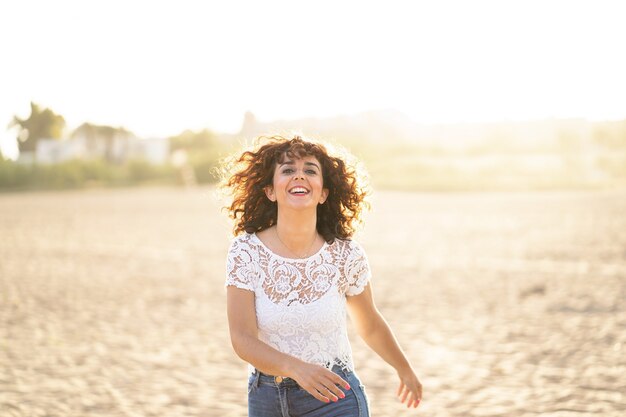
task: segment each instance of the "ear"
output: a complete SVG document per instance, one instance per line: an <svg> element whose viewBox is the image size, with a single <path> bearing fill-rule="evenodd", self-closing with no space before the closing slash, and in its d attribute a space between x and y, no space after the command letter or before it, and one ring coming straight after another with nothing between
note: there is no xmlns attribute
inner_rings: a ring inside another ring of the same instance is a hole
<svg viewBox="0 0 626 417"><path fill-rule="evenodd" d="M325 187L322 191L319 202L319 204L323 204L327 199L329 194L329 190L326 188Z"/></svg>
<svg viewBox="0 0 626 417"><path fill-rule="evenodd" d="M265 193L267 197L270 201L274 202L276 201L276 197L274 191L274 189L272 185L269 185L264 188Z"/></svg>

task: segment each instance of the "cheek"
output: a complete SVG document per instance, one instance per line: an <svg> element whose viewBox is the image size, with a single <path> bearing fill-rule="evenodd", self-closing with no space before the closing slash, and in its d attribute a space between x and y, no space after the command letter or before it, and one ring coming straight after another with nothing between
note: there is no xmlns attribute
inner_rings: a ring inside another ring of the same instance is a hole
<svg viewBox="0 0 626 417"><path fill-rule="evenodd" d="M276 173L273 178L273 185L275 189L278 185L279 186L285 182L285 178L278 173Z"/></svg>
<svg viewBox="0 0 626 417"><path fill-rule="evenodd" d="M288 178L286 181L284 178L279 178L276 178L274 182L275 186L276 189L280 189L282 190L286 188L289 183L289 182Z"/></svg>
<svg viewBox="0 0 626 417"><path fill-rule="evenodd" d="M315 184L316 188L323 189L323 180L322 178L318 178L315 180Z"/></svg>

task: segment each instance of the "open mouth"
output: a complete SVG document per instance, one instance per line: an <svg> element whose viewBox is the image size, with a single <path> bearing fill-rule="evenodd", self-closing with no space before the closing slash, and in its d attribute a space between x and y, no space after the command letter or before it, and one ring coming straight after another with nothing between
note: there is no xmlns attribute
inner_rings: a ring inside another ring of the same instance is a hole
<svg viewBox="0 0 626 417"><path fill-rule="evenodd" d="M306 188L299 186L295 187L293 187L293 188L289 190L289 193L293 195L306 195L310 192Z"/></svg>

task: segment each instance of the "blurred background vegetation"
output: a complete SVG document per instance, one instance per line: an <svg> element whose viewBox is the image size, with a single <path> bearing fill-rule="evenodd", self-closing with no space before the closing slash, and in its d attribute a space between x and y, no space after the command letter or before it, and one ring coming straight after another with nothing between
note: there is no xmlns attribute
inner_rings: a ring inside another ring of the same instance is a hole
<svg viewBox="0 0 626 417"><path fill-rule="evenodd" d="M452 191L613 188L626 186L626 120L607 122L589 122L583 119L551 120L484 124L416 125L399 112L373 112L323 119L308 119L261 123L249 112L245 114L241 130L235 134L222 134L207 129L198 131L187 130L177 135L154 141L140 138L124 128L85 123L68 132L64 118L50 109L31 103L31 115L23 120L15 116L9 127L16 132L20 155L16 161L0 157L0 190L52 189L155 184L189 186L217 182L214 170L221 158L234 152L260 135L281 134L288 137L294 133L345 147L363 161L375 188L432 191ZM150 147L158 144L156 154Z"/></svg>

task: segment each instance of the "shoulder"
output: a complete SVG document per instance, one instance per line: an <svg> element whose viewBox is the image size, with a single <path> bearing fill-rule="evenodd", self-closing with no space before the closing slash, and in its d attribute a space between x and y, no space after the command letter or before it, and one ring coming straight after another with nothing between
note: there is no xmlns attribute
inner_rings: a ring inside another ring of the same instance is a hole
<svg viewBox="0 0 626 417"><path fill-rule="evenodd" d="M238 235L231 239L230 243L229 252L236 252L242 250L250 249L255 246L254 241L254 235L249 233L243 233Z"/></svg>
<svg viewBox="0 0 626 417"><path fill-rule="evenodd" d="M364 253L365 252L363 248L359 242L353 239L347 239L342 241L345 249L346 250L350 252L357 253Z"/></svg>
<svg viewBox="0 0 626 417"><path fill-rule="evenodd" d="M344 259L344 269L343 271L347 280L348 286L346 290L346 295L356 295L361 292L371 277L371 272L368 260L364 248L355 240L347 240L343 243L345 247L343 259Z"/></svg>
<svg viewBox="0 0 626 417"><path fill-rule="evenodd" d="M361 257L365 257L365 251L358 241L351 239L342 239L336 238L331 247L336 251L335 253L341 254L343 258Z"/></svg>
<svg viewBox="0 0 626 417"><path fill-rule="evenodd" d="M254 235L251 233L244 232L236 236L232 239L232 242L238 242L245 243L249 243L252 239Z"/></svg>

